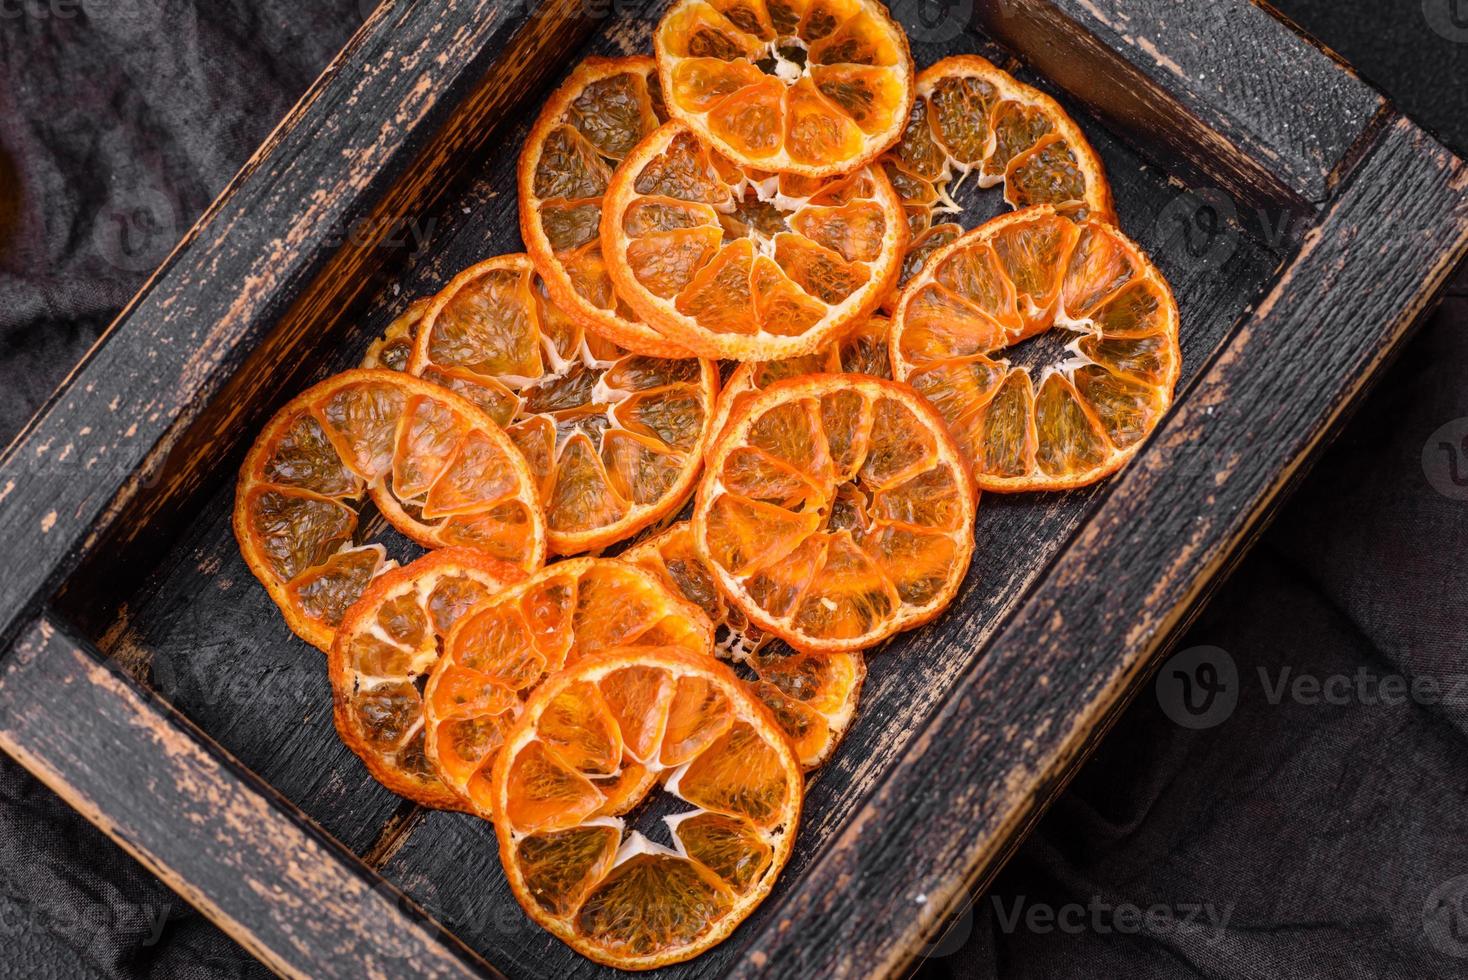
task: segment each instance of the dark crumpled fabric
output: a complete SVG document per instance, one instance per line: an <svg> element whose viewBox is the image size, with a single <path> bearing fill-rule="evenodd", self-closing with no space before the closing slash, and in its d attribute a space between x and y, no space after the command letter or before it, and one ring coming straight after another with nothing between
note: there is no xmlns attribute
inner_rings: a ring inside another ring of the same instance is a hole
<svg viewBox="0 0 1468 980"><path fill-rule="evenodd" d="M930 951L917 969L924 978L1455 978L1468 970L1468 700L1468 426L1468 279L1463 281L1403 356L1162 670L1163 688L1142 695L996 882ZM13 435L357 27L374 0L0 0L0 438ZM0 756L0 975L36 977L263 977L260 965L16 765ZM1334 44L1407 107L1460 145L1468 143L1468 12L1461 0L1389 4L1294 0L1277 5ZM1218 678L1232 677L1237 706L1202 697ZM1181 676L1195 682L1191 714L1182 703Z"/></svg>

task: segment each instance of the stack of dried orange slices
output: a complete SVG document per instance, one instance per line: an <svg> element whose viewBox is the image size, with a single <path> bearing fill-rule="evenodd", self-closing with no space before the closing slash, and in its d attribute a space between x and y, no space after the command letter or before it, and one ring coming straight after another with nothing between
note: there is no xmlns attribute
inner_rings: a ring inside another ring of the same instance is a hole
<svg viewBox="0 0 1468 980"><path fill-rule="evenodd" d="M977 55L953 57L916 72L904 32L877 0L678 0L656 28L653 57L587 58L544 106L524 145L517 177L524 253L485 258L406 310L354 369L321 382L286 405L262 432L240 475L233 523L245 559L300 637L328 653L338 732L382 785L425 806L461 810L494 822L511 890L536 922L594 961L640 970L689 959L724 939L769 892L793 848L803 800L803 774L829 760L855 717L870 649L943 613L971 563L978 492L1057 490L1087 485L1122 467L1169 408L1180 365L1177 307L1165 278L1119 230L1103 168L1081 131L1054 100ZM967 180L997 188L1014 211L969 231L947 219ZM399 568L377 533L391 527L429 553ZM653 829L646 800L664 793L688 806Z"/></svg>

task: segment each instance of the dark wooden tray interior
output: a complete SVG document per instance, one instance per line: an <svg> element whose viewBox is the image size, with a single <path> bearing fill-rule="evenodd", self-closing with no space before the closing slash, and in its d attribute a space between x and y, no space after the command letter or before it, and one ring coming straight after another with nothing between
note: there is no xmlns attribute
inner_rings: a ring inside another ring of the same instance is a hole
<svg viewBox="0 0 1468 980"><path fill-rule="evenodd" d="M215 476L186 504L155 515L126 555L112 555L106 571L85 566L58 603L137 681L160 695L499 969L514 977L613 975L574 954L528 920L507 892L491 826L470 816L425 811L381 789L335 735L323 656L292 636L241 560L230 530L234 472L269 405L261 404L209 450ZM898 638L872 657L860 715L833 761L811 779L799 844L781 885L754 918L771 915L781 895L903 749L905 742L975 658L938 657L935 636L963 636L974 654L1109 489L1103 485L1059 495L986 496L980 503L974 566L954 609L936 624ZM959 51L983 53L1060 98L1072 110L1107 165L1123 229L1151 253L1173 285L1181 307L1184 362L1179 398L1294 248L1285 213L1217 227L1218 212L1198 210L1189 175L1165 172L990 40L971 30L943 43L912 43L919 67ZM311 356L277 386L281 402L305 383L356 363L366 346L413 297L434 291L460 269L483 258L519 249L514 172L518 149L540 100L534 98L434 211L412 216L377 283L339 332L323 334ZM637 10L614 15L584 50L565 60L568 71L582 55L645 52L657 11ZM729 942L689 964L662 972L684 976L717 976L739 949L747 927ZM1004 209L999 192L965 187L966 224ZM412 559L417 548L389 532L381 537L399 559Z"/></svg>

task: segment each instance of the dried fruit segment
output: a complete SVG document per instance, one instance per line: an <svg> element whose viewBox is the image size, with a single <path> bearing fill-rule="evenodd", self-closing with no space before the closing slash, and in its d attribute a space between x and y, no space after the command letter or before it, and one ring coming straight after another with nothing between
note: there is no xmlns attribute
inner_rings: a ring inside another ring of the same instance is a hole
<svg viewBox="0 0 1468 980"><path fill-rule="evenodd" d="M725 429L731 411L750 395L779 380L816 373L851 373L891 379L891 365L888 345L891 323L886 317L874 315L865 319L835 343L813 354L762 362L747 362L739 365L724 384L719 397L713 430L715 437Z"/></svg>
<svg viewBox="0 0 1468 980"><path fill-rule="evenodd" d="M858 651L933 619L954 598L971 558L976 500L965 462L936 412L908 385L854 374L816 374L778 382L738 403L709 454L692 518L693 537L721 592L752 622L786 640L797 650L828 653ZM793 494L784 480L798 474L806 489ZM754 453L763 466L752 470L746 461Z"/></svg>
<svg viewBox="0 0 1468 980"><path fill-rule="evenodd" d="M551 565L522 582L489 597L460 618L443 643L443 656L433 668L423 695L426 753L436 772L470 812L490 817L488 774L507 731L528 695L547 677L597 651L630 644L679 647L707 657L712 651L713 629L698 608L672 592L648 571L617 560L578 558ZM569 805L595 801L594 809L612 815L635 805L647 791L659 762L647 746L663 739L673 694L653 686L617 690L610 699L586 688L567 688L546 708L541 735L545 756L525 759L523 779ZM655 729L645 732L627 723L628 717L655 717ZM528 810L521 814L522 821L540 820ZM581 774L574 779L563 774L567 768Z"/></svg>
<svg viewBox="0 0 1468 980"><path fill-rule="evenodd" d="M729 669L705 654L678 647L627 646L585 657L549 679L531 696L495 764L489 791L502 862L516 899L535 921L589 959L622 969L642 970L688 960L721 941L765 898L788 859L799 822L804 786L798 761L769 713ZM639 801L657 783L693 808L664 819L675 847L658 845L611 814L631 805L608 794L603 745L622 745L625 764L638 766L649 775L636 797ZM566 753L566 744L597 747L597 751Z"/></svg>
<svg viewBox="0 0 1468 980"><path fill-rule="evenodd" d="M392 566L382 546L360 543L358 510L368 497L391 526L426 548L464 545L527 570L542 564L547 540L535 480L524 457L491 417L473 403L437 385L390 370L358 370L336 375L303 393L279 411L258 438L241 470L232 521L245 561L281 609L293 632L324 651L329 651L342 617L379 573Z"/></svg>
<svg viewBox="0 0 1468 980"><path fill-rule="evenodd" d="M441 781L426 756L423 709L418 686L439 659L441 642L469 609L497 592L526 578L522 570L469 549L450 548L429 553L410 565L382 574L345 614L330 653L329 671L334 697L336 727L344 742L361 758L375 779L391 790L426 806L451 809L463 809L461 798ZM505 710L518 714L519 702L505 699Z"/></svg>
<svg viewBox="0 0 1468 980"><path fill-rule="evenodd" d="M1177 307L1167 282L1143 252L1112 226L1096 219L1074 222L1045 205L997 218L938 251L902 294L895 313L892 345L895 370L936 405L971 465L978 486L998 491L1049 490L1084 486L1114 472L1130 459L1170 406L1180 367ZM1036 365L1024 342L1054 329L1074 335L1062 358Z"/></svg>
<svg viewBox="0 0 1468 980"><path fill-rule="evenodd" d="M689 354L637 319L617 298L607 271L598 230L602 203L612 172L643 137L667 120L653 58L638 56L614 58L591 57L582 62L545 104L522 149L518 171L520 225L527 250L555 303L580 325L635 353L663 357L685 357Z"/></svg>
<svg viewBox="0 0 1468 980"><path fill-rule="evenodd" d="M653 38L658 67L670 113L739 164L813 177L851 172L874 158L898 139L913 99L913 66L906 35L876 0L816 0L812 3L756 0L681 0L663 17Z"/></svg>
<svg viewBox="0 0 1468 980"><path fill-rule="evenodd" d="M396 350L406 338L413 344L407 371L463 394L503 426L530 465L544 508L548 545L555 554L570 554L601 548L652 524L680 506L691 492L711 425L718 384L716 366L704 360L654 358L630 353L584 329L551 298L543 280L525 255L507 255L481 262L457 276L424 308L417 322L401 321L399 338L384 337L382 350ZM408 478L432 468L442 456L429 418L411 432L415 443L403 453ZM463 469L449 469L430 505L445 513L460 504L453 493ZM461 535L472 543L472 526Z"/></svg>
<svg viewBox="0 0 1468 980"><path fill-rule="evenodd" d="M622 553L621 558L654 572L665 584L699 606L715 626L718 655L750 669L755 678L746 682L752 694L764 703L791 742L804 769L810 770L828 759L855 716L866 669L862 653L796 652L754 624L718 590L713 571L697 552L690 523L682 522Z"/></svg>
<svg viewBox="0 0 1468 980"><path fill-rule="evenodd" d="M616 291L636 314L670 340L702 356L761 362L816 351L870 315L895 284L908 232L899 199L880 169L863 168L849 175L817 179L739 167L708 146L682 123L670 123L644 139L613 177L602 208L601 244Z"/></svg>
<svg viewBox="0 0 1468 980"><path fill-rule="evenodd" d="M899 143L883 157L882 164L903 200L913 238L906 253L900 285L908 283L932 253L964 232L958 224L933 225L934 215L961 211L950 195L950 184L973 177L981 188L1004 185L1004 199L1015 209L1048 203L1073 220L1093 218L1115 223L1115 212L1103 165L1078 126L1055 100L977 55L960 55L941 60L918 74L913 107Z"/></svg>

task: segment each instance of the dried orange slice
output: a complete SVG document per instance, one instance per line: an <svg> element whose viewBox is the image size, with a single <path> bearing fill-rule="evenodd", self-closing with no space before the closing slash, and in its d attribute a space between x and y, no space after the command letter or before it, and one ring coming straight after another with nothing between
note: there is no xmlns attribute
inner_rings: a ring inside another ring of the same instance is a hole
<svg viewBox="0 0 1468 980"><path fill-rule="evenodd" d="M533 920L586 957L623 970L643 970L687 960L721 942L766 897L789 857L797 832L804 791L800 766L775 721L727 668L714 659L675 648L630 647L591 656L547 681L531 698L495 764L491 793L501 860L514 895ZM692 808L663 819L671 847L656 843L621 819L604 815L613 800L603 787L631 764L658 775L666 791Z"/></svg>
<svg viewBox="0 0 1468 980"><path fill-rule="evenodd" d="M639 320L615 295L601 250L599 227L602 199L613 172L636 143L667 119L652 57L589 58L579 65L544 106L523 147L518 170L520 225L527 250L557 306L584 327L634 352L663 357L690 356Z"/></svg>
<svg viewBox="0 0 1468 980"><path fill-rule="evenodd" d="M732 372L720 392L713 431L716 435L724 430L731 412L737 404L751 394L777 381L814 373L851 373L891 379L891 368L889 346L891 320L879 315L872 315L835 343L816 353L766 362L749 362L741 364Z"/></svg>
<svg viewBox="0 0 1468 980"><path fill-rule="evenodd" d="M525 254L493 257L458 274L425 308L419 323L402 328L415 337L409 372L459 392L482 407L506 431L528 460L544 503L549 548L557 555L598 549L629 536L676 511L692 491L711 426L718 385L717 366L703 360L654 358L631 354L582 329L550 300L544 283Z"/></svg>
<svg viewBox="0 0 1468 980"><path fill-rule="evenodd" d="M1078 126L1054 99L974 54L943 58L918 75L914 105L900 141L881 161L907 210L912 238L902 278L905 283L933 250L955 239L964 230L955 224L932 226L933 214L961 211L948 193L952 178L973 175L980 188L1004 184L1004 198L1014 209L1045 203L1078 220L1093 217L1116 223L1112 196L1102 163Z"/></svg>
<svg viewBox="0 0 1468 980"><path fill-rule="evenodd" d="M294 633L327 652L343 615L387 563L384 547L357 542L359 504L367 495L391 526L424 547L468 546L526 569L538 568L545 556L546 534L533 473L510 439L480 408L455 393L417 378L386 370L358 370L341 373L307 390L280 410L257 439L240 473L233 518L234 531L246 562L276 602Z"/></svg>
<svg viewBox="0 0 1468 980"><path fill-rule="evenodd" d="M700 656L712 657L713 628L701 611L642 568L612 559L578 558L553 564L519 584L494 595L460 619L445 641L443 655L430 676L424 692L427 755L443 782L455 791L471 811L489 819L491 813L488 776L495 755L524 700L542 680L592 652L632 643L683 647ZM600 785L611 797L623 793L634 803L646 789L649 771L631 765Z"/></svg>
<svg viewBox="0 0 1468 980"><path fill-rule="evenodd" d="M953 599L972 557L976 499L966 464L935 410L908 385L852 374L816 374L774 383L739 406L710 452L692 516L694 540L723 593L755 624L781 637L800 651L858 651L932 619Z"/></svg>
<svg viewBox="0 0 1468 980"><path fill-rule="evenodd" d="M664 583L701 607L716 628L717 654L750 670L755 677L746 682L754 696L764 703L791 742L804 769L810 770L827 760L854 718L866 669L862 653L797 652L754 625L718 591L713 574L695 547L690 523L684 521L624 552L620 558L653 571Z"/></svg>
<svg viewBox="0 0 1468 980"><path fill-rule="evenodd" d="M808 353L823 347L872 312L895 285L908 232L899 199L880 169L866 167L849 175L824 180L741 169L711 149L682 123L662 127L637 146L614 176L603 203L601 240L615 289L636 313L670 340L702 356L743 360L771 360Z"/></svg>
<svg viewBox="0 0 1468 980"><path fill-rule="evenodd" d="M669 111L732 159L744 165L813 177L850 172L874 159L897 140L912 104L914 71L907 38L879 1L861 0L681 0L664 16L654 35L654 48Z"/></svg>
<svg viewBox="0 0 1468 980"><path fill-rule="evenodd" d="M380 575L345 615L328 658L336 727L344 742L363 760L373 777L395 793L433 808L462 809L461 797L442 783L426 757L422 702L417 685L440 659L440 645L458 619L481 601L526 578L521 569L466 548L448 548L426 554L408 566Z"/></svg>
<svg viewBox="0 0 1468 980"><path fill-rule="evenodd" d="M1046 205L996 218L937 252L899 298L892 341L895 372L929 399L947 421L981 488L999 491L1056 490L1086 485L1116 471L1133 456L1170 406L1181 363L1178 341L1178 309L1167 281L1137 246L1111 225L1091 218L1077 224Z"/></svg>
<svg viewBox="0 0 1468 980"><path fill-rule="evenodd" d="M416 341L418 327L433 297L421 297L412 301L404 313L390 323L382 336L370 345L359 366L365 369L385 369L403 372L408 370Z"/></svg>

